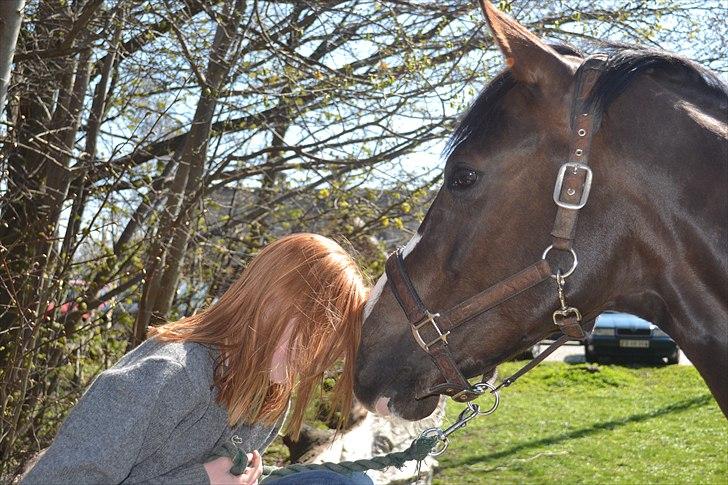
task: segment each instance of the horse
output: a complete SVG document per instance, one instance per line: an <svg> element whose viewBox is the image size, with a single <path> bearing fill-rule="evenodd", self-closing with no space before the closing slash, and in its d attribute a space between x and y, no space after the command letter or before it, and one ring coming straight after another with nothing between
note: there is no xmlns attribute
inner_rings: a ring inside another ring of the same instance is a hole
<svg viewBox="0 0 728 485"><path fill-rule="evenodd" d="M508 67L487 85L461 119L448 144L442 184L413 239L387 260L386 273L378 280L365 307L355 376L355 394L368 409L414 421L433 413L442 395L469 402L484 390L470 385L468 380L484 372L484 383L492 376L495 366L559 329L576 337L589 329L598 315L607 310L629 312L655 323L678 343L706 382L724 414L728 415L728 154L728 88L714 73L681 56L641 47L614 46L607 55L584 56L572 48L548 44L514 20L482 0L485 17Z"/></svg>

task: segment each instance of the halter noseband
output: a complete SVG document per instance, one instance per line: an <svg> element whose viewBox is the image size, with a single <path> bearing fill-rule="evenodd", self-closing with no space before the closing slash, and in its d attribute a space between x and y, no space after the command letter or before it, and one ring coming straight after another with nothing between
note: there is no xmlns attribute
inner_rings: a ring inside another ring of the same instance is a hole
<svg viewBox="0 0 728 485"><path fill-rule="evenodd" d="M581 324L581 314L576 308L567 306L563 292L564 281L577 267L577 258L573 248L578 212L587 203L592 181L592 171L587 165L593 131L597 125L593 110L587 108L587 98L599 74L604 59L594 56L585 60L575 74L575 94L572 106L572 133L568 161L561 166L557 175L553 198L558 208L552 232L552 244L544 252L541 259L514 275L503 280L449 309L434 313L423 303L405 268L403 254L399 249L389 257L386 263L386 272L393 294L407 317L415 341L434 361L446 382L432 387L426 395L445 394L460 402L472 401L484 392L483 386L472 386L459 369L452 355L447 339L452 330L471 319L504 303L512 298L552 277L556 279L559 294L560 308L553 313L553 322L564 334L537 357L501 384L506 387L543 360L558 347L572 338L581 339L586 336ZM565 273L553 273L547 258L550 250L569 251L573 258L572 267Z"/></svg>

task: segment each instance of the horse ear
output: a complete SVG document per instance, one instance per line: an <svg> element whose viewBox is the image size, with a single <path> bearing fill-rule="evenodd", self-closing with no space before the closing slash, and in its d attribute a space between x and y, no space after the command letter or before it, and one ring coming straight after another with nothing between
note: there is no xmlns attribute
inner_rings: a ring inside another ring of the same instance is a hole
<svg viewBox="0 0 728 485"><path fill-rule="evenodd" d="M552 80L563 79L571 75L571 69L562 56L543 42L539 38L513 19L500 11L487 0L479 0L482 8L495 40L506 59L506 62L516 79L529 84L535 84Z"/></svg>

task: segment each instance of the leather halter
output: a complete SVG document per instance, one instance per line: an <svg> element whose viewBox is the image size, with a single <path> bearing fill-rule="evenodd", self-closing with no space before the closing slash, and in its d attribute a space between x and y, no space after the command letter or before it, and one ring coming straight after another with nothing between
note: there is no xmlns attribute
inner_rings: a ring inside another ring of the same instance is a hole
<svg viewBox="0 0 728 485"><path fill-rule="evenodd" d="M399 249L389 257L386 263L386 272L393 294L407 317L415 341L434 360L446 382L432 387L426 395L445 394L460 402L470 401L480 396L484 390L471 385L459 369L452 355L447 338L452 331L467 321L504 303L519 294L553 277L557 280L561 308L553 313L553 322L564 334L537 357L502 383L500 387L509 385L544 359L557 348L572 338L582 339L586 336L581 324L581 313L575 308L565 306L562 284L576 267L577 261L573 248L578 212L587 202L592 181L592 170L587 166L593 132L597 125L593 110L588 109L587 100L603 65L603 58L594 56L585 60L575 73L575 93L572 108L572 131L568 161L562 165L557 175L553 197L558 208L552 232L552 243L543 254L542 259L447 310L432 313L422 301L405 268L403 254ZM570 252L574 261L571 269L564 274L553 272L546 256L553 249Z"/></svg>

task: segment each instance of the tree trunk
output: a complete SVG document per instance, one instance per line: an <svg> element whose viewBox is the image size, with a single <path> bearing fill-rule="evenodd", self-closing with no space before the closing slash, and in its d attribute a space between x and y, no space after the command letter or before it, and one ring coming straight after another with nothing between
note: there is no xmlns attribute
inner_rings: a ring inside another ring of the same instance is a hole
<svg viewBox="0 0 728 485"><path fill-rule="evenodd" d="M200 190L213 118L219 97L230 69L229 52L238 33L238 29L246 4L245 0L229 0L216 30L211 52L211 57L205 75L205 85L201 86L201 94L193 120L192 126L178 157L178 166L166 207L161 215L158 236L147 271L146 279L132 338L131 346L138 345L144 338L149 324L163 320L168 312L174 297L184 256L189 240L189 223L195 212L192 207L196 201L192 199L201 195Z"/></svg>
<svg viewBox="0 0 728 485"><path fill-rule="evenodd" d="M16 46L22 20L22 16L25 0L3 0L0 4L0 119L5 107L5 101L10 80L11 70Z"/></svg>

